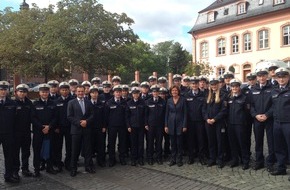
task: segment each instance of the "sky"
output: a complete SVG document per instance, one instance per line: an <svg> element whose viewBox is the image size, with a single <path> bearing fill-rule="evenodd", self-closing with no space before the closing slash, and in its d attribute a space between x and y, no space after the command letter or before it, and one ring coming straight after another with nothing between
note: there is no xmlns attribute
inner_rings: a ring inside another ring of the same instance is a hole
<svg viewBox="0 0 290 190"><path fill-rule="evenodd" d="M192 40L191 35L187 33L194 25L198 16L198 12L211 4L215 0L99 0L99 3L103 4L105 10L118 13L126 13L128 17L132 18L136 22L132 26L134 32L139 36L141 40L152 45L162 42L170 40L181 43L184 49L192 53ZM6 7L12 7L15 11L19 10L19 6L24 0L0 0L0 10L2 10ZM35 2L40 8L48 7L49 4L54 4L60 0L25 0L30 5Z"/></svg>

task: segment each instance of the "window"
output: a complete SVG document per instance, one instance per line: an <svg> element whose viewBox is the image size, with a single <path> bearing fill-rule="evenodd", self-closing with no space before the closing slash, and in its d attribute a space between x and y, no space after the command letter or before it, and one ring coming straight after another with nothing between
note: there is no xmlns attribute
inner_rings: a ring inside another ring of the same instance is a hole
<svg viewBox="0 0 290 190"><path fill-rule="evenodd" d="M277 5L282 4L286 1L282 0L274 0L274 5Z"/></svg>
<svg viewBox="0 0 290 190"><path fill-rule="evenodd" d="M242 3L238 4L238 14L242 14L246 13L246 3Z"/></svg>
<svg viewBox="0 0 290 190"><path fill-rule="evenodd" d="M208 23L214 22L215 20L215 12L212 12L208 13Z"/></svg>
<svg viewBox="0 0 290 190"><path fill-rule="evenodd" d="M264 0L259 0L259 5L263 5L264 4Z"/></svg>
<svg viewBox="0 0 290 190"><path fill-rule="evenodd" d="M207 42L203 42L202 44L201 42L201 58L205 58L208 57L208 43Z"/></svg>
<svg viewBox="0 0 290 190"><path fill-rule="evenodd" d="M269 34L268 30L261 30L261 32L260 30L258 34L259 38L259 49L264 49L269 48L269 38L268 34L269 36L268 32Z"/></svg>
<svg viewBox="0 0 290 190"><path fill-rule="evenodd" d="M220 39L217 41L218 45L218 55L224 55L225 53L225 39L223 38L221 39Z"/></svg>
<svg viewBox="0 0 290 190"><path fill-rule="evenodd" d="M221 68L217 68L218 76L222 76L225 72L225 68L223 67L219 67Z"/></svg>
<svg viewBox="0 0 290 190"><path fill-rule="evenodd" d="M287 61L283 61L287 64L288 69L290 66L290 60L285 60Z"/></svg>
<svg viewBox="0 0 290 190"><path fill-rule="evenodd" d="M243 36L244 40L244 51L251 51L251 34L249 33L244 34L244 38Z"/></svg>
<svg viewBox="0 0 290 190"><path fill-rule="evenodd" d="M238 53L239 51L239 37L237 36L233 36L232 39L232 53Z"/></svg>
<svg viewBox="0 0 290 190"><path fill-rule="evenodd" d="M290 45L290 25L283 27L283 45Z"/></svg>
<svg viewBox="0 0 290 190"><path fill-rule="evenodd" d="M229 9L227 7L224 11L224 15L228 15Z"/></svg>

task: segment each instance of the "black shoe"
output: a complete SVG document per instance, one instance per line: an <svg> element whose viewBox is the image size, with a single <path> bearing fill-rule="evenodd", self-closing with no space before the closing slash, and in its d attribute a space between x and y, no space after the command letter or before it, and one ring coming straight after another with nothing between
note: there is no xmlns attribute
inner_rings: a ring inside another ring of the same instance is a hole
<svg viewBox="0 0 290 190"><path fill-rule="evenodd" d="M206 165L207 163L206 164L206 159L203 158L199 158L199 163L200 161L201 165Z"/></svg>
<svg viewBox="0 0 290 190"><path fill-rule="evenodd" d="M92 174L93 173L95 173L95 169L93 168L86 168L85 171Z"/></svg>
<svg viewBox="0 0 290 190"><path fill-rule="evenodd" d="M189 158L187 162L187 164L192 165L194 163L194 159L193 158Z"/></svg>
<svg viewBox="0 0 290 190"><path fill-rule="evenodd" d="M288 178L288 181L290 181L290 175Z"/></svg>
<svg viewBox="0 0 290 190"><path fill-rule="evenodd" d="M134 160L135 161L131 161L131 166L136 166L136 161Z"/></svg>
<svg viewBox="0 0 290 190"><path fill-rule="evenodd" d="M5 182L10 183L19 183L20 180L18 180L12 177L6 177L5 180Z"/></svg>
<svg viewBox="0 0 290 190"><path fill-rule="evenodd" d="M19 176L18 172L14 172L16 173L13 173L12 178L13 178L19 181L20 180L20 176Z"/></svg>
<svg viewBox="0 0 290 190"><path fill-rule="evenodd" d="M230 168L233 168L238 166L239 165L238 161L234 160L233 159L230 163Z"/></svg>
<svg viewBox="0 0 290 190"><path fill-rule="evenodd" d="M116 162L114 161L110 161L109 163L109 167L111 167L115 166Z"/></svg>
<svg viewBox="0 0 290 190"><path fill-rule="evenodd" d="M269 172L273 172L274 170L274 169L273 165L268 165L267 168L268 173Z"/></svg>
<svg viewBox="0 0 290 190"><path fill-rule="evenodd" d="M222 169L224 167L224 163L222 162L220 163L218 163L218 168Z"/></svg>
<svg viewBox="0 0 290 190"><path fill-rule="evenodd" d="M144 161L143 160L144 159L138 161L138 163L139 165L144 166Z"/></svg>
<svg viewBox="0 0 290 190"><path fill-rule="evenodd" d="M216 165L216 162L215 162L211 160L210 160L207 165L207 167L210 167Z"/></svg>
<svg viewBox="0 0 290 190"><path fill-rule="evenodd" d="M77 175L77 171L72 170L70 173L71 178L72 177L75 177Z"/></svg>
<svg viewBox="0 0 290 190"><path fill-rule="evenodd" d="M47 173L52 174L54 175L58 173L57 171L52 168L47 168L46 171Z"/></svg>
<svg viewBox="0 0 290 190"><path fill-rule="evenodd" d="M170 161L168 165L171 166L175 165L177 163L174 161Z"/></svg>
<svg viewBox="0 0 290 190"><path fill-rule="evenodd" d="M153 165L153 160L149 160L148 163L149 165Z"/></svg>
<svg viewBox="0 0 290 190"><path fill-rule="evenodd" d="M45 162L42 162L41 164L40 171L42 171L46 169L46 167Z"/></svg>
<svg viewBox="0 0 290 190"><path fill-rule="evenodd" d="M23 171L22 169L22 175L26 177L31 177L33 175L32 172L31 173L28 169L24 169Z"/></svg>
<svg viewBox="0 0 290 190"><path fill-rule="evenodd" d="M270 174L275 176L278 175L286 175L286 170L276 170L271 172L270 173Z"/></svg>
<svg viewBox="0 0 290 190"><path fill-rule="evenodd" d="M179 167L183 166L183 162L181 161L177 163L178 168Z"/></svg>
<svg viewBox="0 0 290 190"><path fill-rule="evenodd" d="M120 164L124 166L125 165L127 165L126 161L122 159L120 160Z"/></svg>
<svg viewBox="0 0 290 190"><path fill-rule="evenodd" d="M98 165L101 167L105 167L107 165L103 162L99 162Z"/></svg>
<svg viewBox="0 0 290 190"><path fill-rule="evenodd" d="M62 172L62 166L59 166L54 170L59 173Z"/></svg>
<svg viewBox="0 0 290 190"><path fill-rule="evenodd" d="M255 163L255 165L253 167L254 170L258 170L264 168L264 164L262 163Z"/></svg>
<svg viewBox="0 0 290 190"><path fill-rule="evenodd" d="M40 177L40 172L39 171L35 171L32 175L35 179L36 178Z"/></svg>
<svg viewBox="0 0 290 190"><path fill-rule="evenodd" d="M246 170L249 169L249 164L247 163L245 164L243 164L242 169L242 170Z"/></svg>
<svg viewBox="0 0 290 190"><path fill-rule="evenodd" d="M162 160L159 159L156 161L158 165L162 165L163 164Z"/></svg>

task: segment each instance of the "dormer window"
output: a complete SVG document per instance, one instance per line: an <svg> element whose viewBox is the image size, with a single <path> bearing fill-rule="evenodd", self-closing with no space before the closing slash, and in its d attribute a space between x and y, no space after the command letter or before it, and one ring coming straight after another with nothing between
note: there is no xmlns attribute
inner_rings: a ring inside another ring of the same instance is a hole
<svg viewBox="0 0 290 190"><path fill-rule="evenodd" d="M215 20L215 12L209 12L208 15L208 23L214 22Z"/></svg>
<svg viewBox="0 0 290 190"><path fill-rule="evenodd" d="M285 0L274 0L274 5L277 5L285 3Z"/></svg>
<svg viewBox="0 0 290 190"><path fill-rule="evenodd" d="M237 5L238 11L238 15L243 14L247 13L246 12L246 2L242 2L244 3L240 3Z"/></svg>

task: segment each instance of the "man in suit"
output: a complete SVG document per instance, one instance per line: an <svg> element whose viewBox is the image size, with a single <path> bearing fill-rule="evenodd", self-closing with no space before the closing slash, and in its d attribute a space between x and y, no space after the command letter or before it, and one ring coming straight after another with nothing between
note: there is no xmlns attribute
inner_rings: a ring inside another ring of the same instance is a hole
<svg viewBox="0 0 290 190"><path fill-rule="evenodd" d="M91 133L90 126L93 120L93 110L90 102L84 99L84 95L85 87L81 85L76 87L76 96L78 97L72 100L68 103L67 113L67 117L71 124L72 146L71 170L70 176L75 177L77 173L77 162L80 150L82 146L84 142L83 149L85 161L85 170L90 173L95 173L94 169L91 165L92 161L91 140Z"/></svg>

